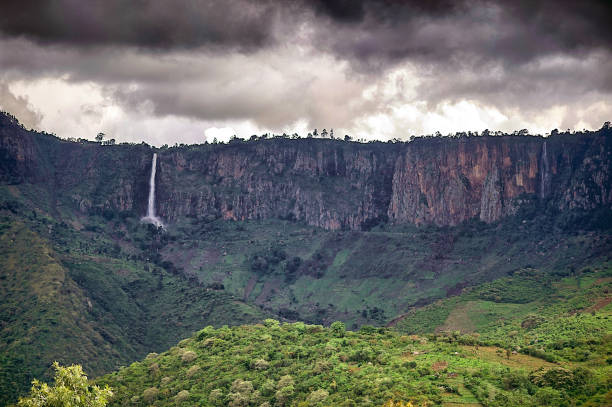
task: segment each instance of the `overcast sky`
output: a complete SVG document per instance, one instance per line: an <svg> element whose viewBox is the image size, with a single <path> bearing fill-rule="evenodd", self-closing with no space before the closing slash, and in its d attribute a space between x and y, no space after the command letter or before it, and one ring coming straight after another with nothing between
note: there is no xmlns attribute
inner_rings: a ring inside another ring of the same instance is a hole
<svg viewBox="0 0 612 407"><path fill-rule="evenodd" d="M533 133L545 133L553 129L593 129L612 119L612 2L583 0L505 1L301 0L57 0L53 1L3 0L0 4L0 108L15 114L24 125L66 137L92 138L100 131L119 141L144 141L154 144L193 143L268 132L305 134L312 129L333 128L336 135L370 139L405 139L412 135L440 132L529 129Z"/></svg>

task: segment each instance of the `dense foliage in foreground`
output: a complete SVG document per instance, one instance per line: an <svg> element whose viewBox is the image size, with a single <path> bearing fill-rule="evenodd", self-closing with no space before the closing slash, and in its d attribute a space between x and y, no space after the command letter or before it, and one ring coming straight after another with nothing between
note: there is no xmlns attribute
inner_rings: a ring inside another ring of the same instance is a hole
<svg viewBox="0 0 612 407"><path fill-rule="evenodd" d="M574 363L554 364L532 356L511 353L500 348L479 346L470 338L457 335L408 336L386 328L363 327L357 332L346 331L342 323L336 322L329 328L301 323L281 323L267 319L264 324L218 329L207 327L161 355L151 354L144 360L99 379L97 383L113 387L117 394L110 405L159 406L175 405L230 406L380 406L389 401L410 401L421 406L454 403L480 403L493 406L574 405L583 401L595 405L604 404L610 383L605 380L609 370L599 371Z"/></svg>
<svg viewBox="0 0 612 407"><path fill-rule="evenodd" d="M113 393L108 387L101 388L95 385L91 385L88 381L80 365L74 365L67 367L62 367L55 361L52 367L56 370L53 387L34 379L29 397L19 398L18 407L49 407L53 406L70 407L104 407Z"/></svg>

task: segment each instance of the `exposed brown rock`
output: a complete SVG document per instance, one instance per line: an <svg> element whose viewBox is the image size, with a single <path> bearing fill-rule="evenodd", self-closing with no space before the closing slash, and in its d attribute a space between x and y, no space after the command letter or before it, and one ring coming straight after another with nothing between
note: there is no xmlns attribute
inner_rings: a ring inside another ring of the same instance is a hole
<svg viewBox="0 0 612 407"><path fill-rule="evenodd" d="M549 137L517 136L445 138L419 139L410 143L351 143L335 140L304 139L300 140L271 139L254 142L235 142L225 145L190 146L158 150L157 189L157 213L168 223L184 216L237 220L277 218L291 219L327 229L360 229L388 219L392 223L455 225L473 217L489 223L514 213L522 203L535 200L560 209L589 209L612 206L612 137L601 132L573 135L567 134ZM50 195L62 197L83 212L102 209L145 213L152 151L147 145L101 146L95 143L73 143L28 131L0 114L0 181L40 183L49 189Z"/></svg>

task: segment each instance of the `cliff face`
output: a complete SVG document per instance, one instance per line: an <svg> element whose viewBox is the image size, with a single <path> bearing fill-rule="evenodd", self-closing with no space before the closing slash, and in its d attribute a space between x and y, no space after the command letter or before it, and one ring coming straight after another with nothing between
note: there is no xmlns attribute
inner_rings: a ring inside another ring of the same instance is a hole
<svg viewBox="0 0 612 407"><path fill-rule="evenodd" d="M36 184L40 207L62 210L61 205L67 206L67 210L75 209L84 212L106 209L143 212L146 210L146 199L148 191L147 173L150 169L150 147L142 145L101 146L97 143L87 142L80 143L61 140L49 134L27 131L12 117L0 113L0 184Z"/></svg>
<svg viewBox="0 0 612 407"><path fill-rule="evenodd" d="M218 145L189 146L158 150L156 212L169 223L183 216L195 216L238 220L276 218L292 219L328 229L359 229L387 219L394 223L453 225L475 217L489 223L515 212L523 201L537 199L560 209L591 209L612 204L612 130L606 129L586 134L552 136L548 138L521 136L421 139L408 143L381 143L361 144L330 140L305 139L301 140L274 139ZM95 143L74 143L26 131L4 116L0 116L0 181L45 184L61 202L83 212L108 209L145 214L152 150L146 145L101 146Z"/></svg>
<svg viewBox="0 0 612 407"><path fill-rule="evenodd" d="M513 138L506 137L498 139L487 137L429 143L413 143L397 161L394 173L393 186L393 195L388 213L393 221L401 223L435 223L443 225L454 225L464 220L477 217L486 222L490 222L513 212L516 207L516 198L524 194L535 194L539 187L541 166L540 151L543 143L540 139L525 138L519 142Z"/></svg>
<svg viewBox="0 0 612 407"><path fill-rule="evenodd" d="M545 139L538 137L517 137L513 136L442 140L411 143L397 161L394 172L392 197L388 212L390 220L399 223L435 223L441 225L455 225L467 219L476 217L485 222L492 222L515 212L524 197L550 201L559 209L592 209L598 206L611 206L612 196L610 171L612 162L610 136L579 136L565 135Z"/></svg>
<svg viewBox="0 0 612 407"><path fill-rule="evenodd" d="M270 140L254 143L240 143L233 145L203 148L199 151L174 150L160 154L158 212L163 217L170 220L187 215L210 215L234 220L259 219L278 217L297 220L328 229L359 229L366 223L385 217L390 197L394 164L397 154L394 150L377 147L365 148L352 144L331 141L303 140Z"/></svg>

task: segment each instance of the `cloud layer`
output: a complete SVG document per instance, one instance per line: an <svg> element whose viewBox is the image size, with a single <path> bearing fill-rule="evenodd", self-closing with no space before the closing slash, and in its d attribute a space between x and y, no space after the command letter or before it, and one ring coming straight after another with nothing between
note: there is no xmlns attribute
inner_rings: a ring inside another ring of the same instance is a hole
<svg viewBox="0 0 612 407"><path fill-rule="evenodd" d="M536 132L553 128L597 127L612 116L612 27L606 19L612 14L612 5L603 1L491 1L315 0L179 0L171 2L147 0L96 0L89 2L62 0L45 3L7 0L0 5L0 106L33 125L67 136L112 129L118 139L136 139L131 121L167 123L147 130L148 141L173 143L179 131L191 142L219 132L291 131L323 126L367 138L400 138L424 132L526 127ZM73 127L58 123L58 109L78 116ZM57 92L72 95L83 86L96 90L58 103Z"/></svg>

